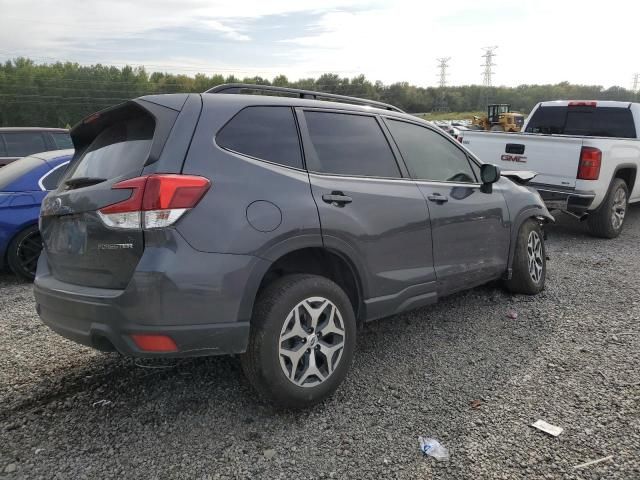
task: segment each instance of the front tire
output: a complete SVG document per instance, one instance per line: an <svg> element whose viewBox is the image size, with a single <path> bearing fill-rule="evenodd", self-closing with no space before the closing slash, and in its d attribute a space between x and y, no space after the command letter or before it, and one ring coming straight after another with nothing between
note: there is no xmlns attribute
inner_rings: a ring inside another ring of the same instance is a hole
<svg viewBox="0 0 640 480"><path fill-rule="evenodd" d="M19 277L25 280L31 281L35 278L35 274L38 260L42 249L42 240L37 224L23 230L14 237L9 246L7 254L7 262L11 270Z"/></svg>
<svg viewBox="0 0 640 480"><path fill-rule="evenodd" d="M587 221L589 231L593 236L610 239L618 237L623 229L628 203L628 188L625 181L619 178L615 178L612 183L607 196L597 210L589 214Z"/></svg>
<svg viewBox="0 0 640 480"><path fill-rule="evenodd" d="M512 273L511 277L506 283L507 288L510 292L531 295L535 295L544 289L546 277L546 249L542 229L539 223L533 219L529 219L523 223L518 234L516 242L516 249L513 261Z"/></svg>
<svg viewBox="0 0 640 480"><path fill-rule="evenodd" d="M353 308L348 297L338 285L326 278L313 275L289 275L275 281L260 294L255 306L248 348L241 358L242 366L246 376L257 391L270 402L284 408L304 408L320 402L332 394L344 380L352 362L356 340L356 323Z"/></svg>

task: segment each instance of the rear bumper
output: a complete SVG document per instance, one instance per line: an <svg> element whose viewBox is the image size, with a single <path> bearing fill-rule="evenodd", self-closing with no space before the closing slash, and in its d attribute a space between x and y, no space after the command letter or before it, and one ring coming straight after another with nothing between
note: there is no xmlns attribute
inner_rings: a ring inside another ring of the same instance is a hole
<svg viewBox="0 0 640 480"><path fill-rule="evenodd" d="M568 188L536 184L528 184L537 190L549 210L560 210L572 213L579 216L586 214L590 210L595 198L595 193L586 191L578 191Z"/></svg>
<svg viewBox="0 0 640 480"><path fill-rule="evenodd" d="M118 290L80 286L57 280L49 271L45 252L41 255L34 287L37 311L43 322L60 335L82 344L101 350L116 350L124 355L142 357L181 357L243 353L247 347L250 325L251 308L259 283L254 272L263 270L265 261L251 256L196 252L182 244L175 254L161 249L147 248L127 288ZM168 335L177 344L178 352L144 352L132 341L131 334L145 334ZM191 251L187 257L178 252Z"/></svg>
<svg viewBox="0 0 640 480"><path fill-rule="evenodd" d="M80 299L75 296L69 297L64 293L45 290L41 287L36 287L35 291L37 311L44 323L57 333L76 342L99 350L110 351L117 351L124 355L139 357L182 357L239 353L246 351L249 329L249 322L241 322L195 325L153 326L138 324L131 320L114 315L113 305L108 299L95 297ZM146 352L139 349L131 338L130 334L151 334L166 335L172 338L178 347L178 352Z"/></svg>

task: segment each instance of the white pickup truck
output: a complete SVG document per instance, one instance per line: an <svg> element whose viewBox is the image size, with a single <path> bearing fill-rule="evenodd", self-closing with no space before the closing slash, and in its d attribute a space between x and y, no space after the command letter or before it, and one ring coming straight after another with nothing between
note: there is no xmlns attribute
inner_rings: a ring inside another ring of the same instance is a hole
<svg viewBox="0 0 640 480"><path fill-rule="evenodd" d="M471 131L464 131L462 141L481 161L496 164L506 170L532 170L538 174L529 185L537 189L550 210L560 210L587 221L591 234L609 239L618 236L623 226L628 203L640 201L640 181L636 181L640 165L640 104L615 101L550 101L537 104L523 125L523 133L511 133Z"/></svg>

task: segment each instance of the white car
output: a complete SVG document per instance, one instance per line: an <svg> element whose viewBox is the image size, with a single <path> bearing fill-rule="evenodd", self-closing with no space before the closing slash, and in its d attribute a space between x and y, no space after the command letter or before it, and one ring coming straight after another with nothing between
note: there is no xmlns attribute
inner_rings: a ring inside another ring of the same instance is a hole
<svg viewBox="0 0 640 480"><path fill-rule="evenodd" d="M463 132L463 143L484 162L497 164L506 170L525 170L537 172L537 176L529 185L537 189L550 210L557 209L587 220L590 231L595 236L613 238L619 235L622 229L628 204L640 201L640 184L637 180L640 160L640 104L614 101L553 101L538 103L523 125L523 133L505 133L470 131Z"/></svg>

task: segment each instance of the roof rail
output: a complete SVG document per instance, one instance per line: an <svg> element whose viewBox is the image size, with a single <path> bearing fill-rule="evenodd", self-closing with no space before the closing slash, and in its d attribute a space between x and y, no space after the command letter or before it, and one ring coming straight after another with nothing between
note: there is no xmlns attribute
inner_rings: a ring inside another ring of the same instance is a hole
<svg viewBox="0 0 640 480"><path fill-rule="evenodd" d="M261 92L259 91L287 94L296 94L299 98L322 99L329 99L351 104L371 106L401 113L406 113L400 109L392 105L377 101L354 97L323 92L292 88L264 85L237 83L231 83L227 84L222 84L205 91L204 93L214 93L237 94L247 90Z"/></svg>

